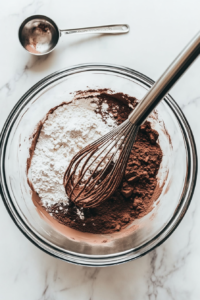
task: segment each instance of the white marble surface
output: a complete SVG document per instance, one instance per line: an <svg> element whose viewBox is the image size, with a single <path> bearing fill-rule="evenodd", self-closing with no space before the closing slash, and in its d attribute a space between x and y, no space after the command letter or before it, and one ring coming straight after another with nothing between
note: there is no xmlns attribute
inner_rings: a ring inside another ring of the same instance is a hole
<svg viewBox="0 0 200 300"><path fill-rule="evenodd" d="M23 94L28 89L39 80L55 70L75 64L90 62L103 62L123 65L137 70L156 80L162 72L188 41L200 28L200 0L170 0L166 1L154 0L117 0L55 0L14 0L1 1L0 8L0 25L1 39L0 62L0 128L13 106ZM148 300L161 299L191 300L200 299L200 287L199 283L200 273L200 205L199 201L200 189L200 179L198 179L196 188L191 205L184 219L178 228L164 244L141 259L118 266L103 268L90 268L72 265L58 260L44 253L29 242L15 226L1 201L0 206L0 299L7 300L21 300L25 299L34 300L61 300L65 299L82 300L99 300L103 299L116 300L127 299ZM46 57L40 58L32 57L22 49L18 42L17 31L21 21L26 17L34 13L45 14L53 18L61 28L69 28L110 23L126 22L130 25L131 31L128 35L116 36L73 36L63 38L56 51ZM192 128L195 138L198 152L200 152L200 86L199 82L200 74L200 60L199 57L189 70L173 89L171 93L182 108Z"/></svg>

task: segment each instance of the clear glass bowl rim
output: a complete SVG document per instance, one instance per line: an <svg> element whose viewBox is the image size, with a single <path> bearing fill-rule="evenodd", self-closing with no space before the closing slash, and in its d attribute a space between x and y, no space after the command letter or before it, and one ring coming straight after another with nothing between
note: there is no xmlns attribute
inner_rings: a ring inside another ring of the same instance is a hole
<svg viewBox="0 0 200 300"><path fill-rule="evenodd" d="M15 208L9 193L6 183L4 159L5 155L6 147L10 132L14 123L21 111L32 98L45 87L58 80L65 77L82 72L93 71L104 71L119 74L136 80L150 88L155 82L147 76L132 69L123 66L95 63L91 63L72 66L55 72L47 76L38 82L25 93L16 104L10 113L2 129L0 136L0 193L7 210L14 222L24 235L34 244L42 250L53 256L72 263L88 266L103 266L114 265L129 261L133 259L141 257L161 244L168 238L177 227L183 218L190 204L195 188L197 176L197 154L196 147L193 135L189 125L181 109L172 97L168 93L163 100L167 103L175 115L184 134L185 142L185 147L187 151L188 166L186 181L181 201L173 217L159 234L149 241L139 249L136 250L141 252L135 258L133 254L134 250L132 249L119 254L100 256L92 256L88 255L63 252L49 244L40 238L31 230L20 216Z"/></svg>

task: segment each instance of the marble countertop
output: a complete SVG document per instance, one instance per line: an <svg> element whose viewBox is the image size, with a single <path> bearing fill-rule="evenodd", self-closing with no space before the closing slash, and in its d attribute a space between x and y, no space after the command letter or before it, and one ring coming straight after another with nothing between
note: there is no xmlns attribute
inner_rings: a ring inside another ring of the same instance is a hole
<svg viewBox="0 0 200 300"><path fill-rule="evenodd" d="M62 0L22 0L14 1L8 0L1 2L0 17L1 44L0 57L0 126L2 127L11 109L21 96L34 84L42 78L56 70L76 64L91 62L98 62L122 65L139 71L156 80L178 53L200 28L200 0L181 1L183 0L153 1L143 0L138 1L128 0L119 1L111 0L76 0L72 1ZM200 287L199 283L200 271L200 205L199 201L200 189L200 178L198 177L196 188L192 202L186 215L177 229L168 240L152 252L140 259L118 266L102 268L91 268L78 266L63 262L44 253L27 240L14 224L1 201L0 210L0 299L7 300L13 299L18 300L26 299L31 300L62 300L67 299L80 300L99 300L104 299L115 300L128 299L145 300L164 299L188 300L200 299ZM63 37L57 49L47 57L37 57L31 56L22 49L18 41L17 31L22 20L32 14L47 14L55 20L60 28L68 28L89 26L110 23L129 23L131 30L128 35L111 36L85 35ZM171 91L172 95L181 107L189 122L194 134L198 152L200 152L200 86L199 82L200 68L200 57L192 66Z"/></svg>

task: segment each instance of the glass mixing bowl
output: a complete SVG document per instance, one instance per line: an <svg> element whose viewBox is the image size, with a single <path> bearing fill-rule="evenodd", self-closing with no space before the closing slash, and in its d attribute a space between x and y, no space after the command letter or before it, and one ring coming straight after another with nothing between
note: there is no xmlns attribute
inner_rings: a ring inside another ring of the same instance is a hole
<svg viewBox="0 0 200 300"><path fill-rule="evenodd" d="M122 92L141 99L154 82L144 75L128 68L101 64L88 64L86 65L79 65L56 72L46 77L31 88L17 103L10 114L1 133L0 158L0 186L2 198L9 213L15 223L25 236L41 249L56 257L73 263L91 266L104 266L122 263L142 256L166 240L179 224L187 210L190 203L195 186L197 171L197 157L194 139L190 128L181 110L171 96L167 95L163 101L156 108L157 112L151 118L153 125L159 132L159 141L164 154L161 168L158 175L162 188L162 192L155 204L155 208L146 216L133 222L124 232L107 235L80 234L76 236L74 230L69 229L68 235L62 233L62 227L59 231L53 227L39 215L32 201L31 192L27 183L26 162L29 155L30 138L38 122L43 119L48 110L64 101L72 99L75 91L102 88L107 88L117 92Z"/></svg>

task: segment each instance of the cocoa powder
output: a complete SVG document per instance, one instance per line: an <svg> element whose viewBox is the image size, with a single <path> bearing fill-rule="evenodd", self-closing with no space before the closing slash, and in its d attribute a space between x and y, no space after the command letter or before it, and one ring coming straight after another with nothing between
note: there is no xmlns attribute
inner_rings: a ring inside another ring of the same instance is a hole
<svg viewBox="0 0 200 300"><path fill-rule="evenodd" d="M50 208L46 209L59 222L74 229L84 232L105 234L119 231L127 226L135 219L143 217L152 210L155 199L153 195L157 186L157 180L156 176L160 167L162 159L162 151L157 141L158 137L158 132L152 129L150 122L146 121L140 128L129 158L123 179L119 187L111 197L97 207L84 209L83 210L85 218L82 221L77 214L75 205L71 202L68 207L63 204L56 204ZM136 107L138 102L136 98L120 93L111 94L103 91L98 97L98 101L94 100L97 105L96 113L101 115L104 122L106 122L107 114L112 114L118 125L126 120L132 109ZM102 109L103 103L108 103L108 108L106 111Z"/></svg>

